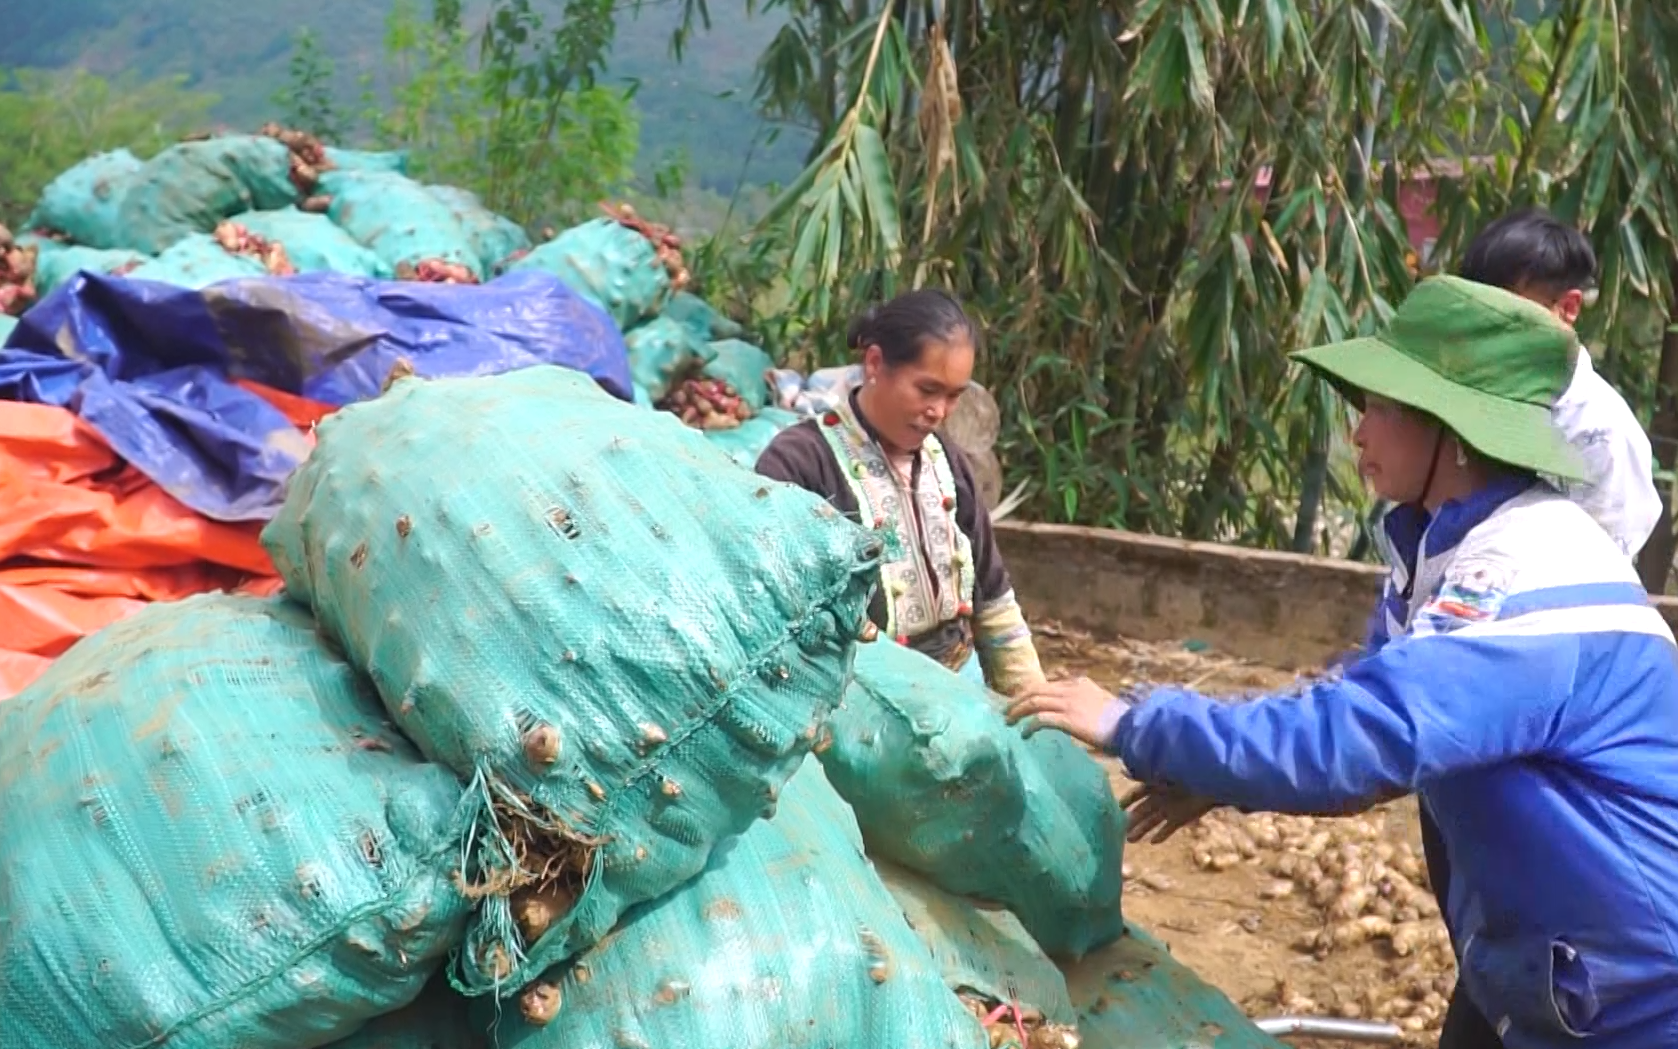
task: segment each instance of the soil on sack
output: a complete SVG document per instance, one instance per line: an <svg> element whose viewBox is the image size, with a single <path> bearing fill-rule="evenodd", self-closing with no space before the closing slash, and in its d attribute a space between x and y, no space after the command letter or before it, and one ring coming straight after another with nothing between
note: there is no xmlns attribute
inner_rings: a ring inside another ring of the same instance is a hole
<svg viewBox="0 0 1678 1049"><path fill-rule="evenodd" d="M1256 1017L1293 1013L1385 1019L1406 1028L1407 1045L1435 1045L1445 1000L1455 978L1455 966L1425 884L1416 803L1408 798L1348 819L1235 815L1220 811L1161 845L1139 844L1126 848L1125 915L1169 945L1174 955ZM1236 696L1292 685L1297 675L1172 643L1100 642L1050 623L1033 624L1045 668L1051 673L1084 674L1112 689L1141 682L1181 683L1211 695ZM1109 762L1114 789L1121 794L1133 785Z"/></svg>

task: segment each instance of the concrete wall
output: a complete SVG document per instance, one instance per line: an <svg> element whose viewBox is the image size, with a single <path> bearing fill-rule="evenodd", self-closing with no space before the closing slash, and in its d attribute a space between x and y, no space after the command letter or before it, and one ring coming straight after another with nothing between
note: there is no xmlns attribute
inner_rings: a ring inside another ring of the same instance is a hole
<svg viewBox="0 0 1678 1049"><path fill-rule="evenodd" d="M1126 636L1150 641L1200 639L1220 652L1290 669L1315 666L1362 642L1369 616L1379 595L1382 571L1375 567L1328 559L1078 527L1002 522L997 527L999 542L1028 619L1051 618L1099 637ZM1678 624L1678 600L1663 598L1655 601L1669 623Z"/></svg>

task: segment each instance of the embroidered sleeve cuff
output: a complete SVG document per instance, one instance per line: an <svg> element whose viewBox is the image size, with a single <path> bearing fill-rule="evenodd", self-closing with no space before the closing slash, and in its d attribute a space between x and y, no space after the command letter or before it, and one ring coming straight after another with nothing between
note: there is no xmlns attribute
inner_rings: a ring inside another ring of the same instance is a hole
<svg viewBox="0 0 1678 1049"><path fill-rule="evenodd" d="M998 598L978 606L973 619L974 634L977 644L981 649L1002 647L1031 639L1030 630L1011 590Z"/></svg>
<svg viewBox="0 0 1678 1049"><path fill-rule="evenodd" d="M1003 694L1014 695L1026 687L1042 682L1045 678L1030 632L1013 594L1009 592L1002 597L979 608L973 620L975 644L992 687Z"/></svg>

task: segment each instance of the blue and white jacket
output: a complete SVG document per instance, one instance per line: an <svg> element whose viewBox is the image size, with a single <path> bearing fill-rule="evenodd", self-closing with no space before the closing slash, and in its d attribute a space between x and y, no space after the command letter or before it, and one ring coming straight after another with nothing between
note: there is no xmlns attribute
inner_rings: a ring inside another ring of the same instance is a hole
<svg viewBox="0 0 1678 1049"><path fill-rule="evenodd" d="M1416 566L1415 608L1403 616L1403 633L1330 680L1297 694L1228 705L1177 688L1155 691L1120 720L1111 746L1137 780L1169 783L1244 809L1289 812L1348 811L1375 800L1417 791L1438 822L1453 864L1445 916L1459 949L1462 986L1512 1049L1553 1049L1587 1036L1598 1049L1678 1048L1678 653L1667 625L1649 601L1624 553L1581 508L1545 485L1505 484L1441 508L1404 560Z"/></svg>

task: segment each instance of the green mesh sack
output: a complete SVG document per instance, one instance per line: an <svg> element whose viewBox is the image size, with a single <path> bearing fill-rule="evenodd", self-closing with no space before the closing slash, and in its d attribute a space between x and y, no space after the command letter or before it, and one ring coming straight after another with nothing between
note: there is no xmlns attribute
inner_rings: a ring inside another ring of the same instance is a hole
<svg viewBox="0 0 1678 1049"><path fill-rule="evenodd" d="M325 152L331 168L346 171L364 171L389 172L404 175L408 174L409 157L407 151L367 151L326 146Z"/></svg>
<svg viewBox="0 0 1678 1049"><path fill-rule="evenodd" d="M473 252L479 257L484 273L490 273L516 252L528 250L532 243L523 227L487 209L476 194L464 189L441 185L425 186L431 195L452 209L471 240Z"/></svg>
<svg viewBox="0 0 1678 1049"><path fill-rule="evenodd" d="M293 206L278 210L249 212L234 216L233 221L239 223L256 235L281 244L294 267L300 272L326 272L388 280L393 271L375 253L360 244L325 216L301 211Z"/></svg>
<svg viewBox="0 0 1678 1049"><path fill-rule="evenodd" d="M72 241L92 248L115 248L124 244L119 214L122 199L133 177L142 168L142 162L125 148L89 157L63 172L45 187L40 200L24 226L29 230L48 229L68 235Z"/></svg>
<svg viewBox="0 0 1678 1049"><path fill-rule="evenodd" d="M545 1027L532 1026L516 1008L504 1007L493 1037L499 1049L606 1049L627 1046L709 1049L987 1049L984 1031L945 984L864 855L853 817L811 760L786 786L775 814L727 845L696 880L629 913L610 939L581 957L566 971L549 974L559 988L559 1016Z"/></svg>
<svg viewBox="0 0 1678 1049"><path fill-rule="evenodd" d="M211 233L219 221L244 211L277 209L296 202L299 196L289 177L291 153L283 143L265 136L229 136L177 144L151 158L132 177L119 205L116 243L98 246L123 247L154 256L193 233Z"/></svg>
<svg viewBox="0 0 1678 1049"><path fill-rule="evenodd" d="M703 367L703 375L727 382L754 412L762 410L769 401L769 373L775 368L772 358L760 348L735 338L710 343L711 358Z"/></svg>
<svg viewBox="0 0 1678 1049"><path fill-rule="evenodd" d="M624 337L634 383L646 389L656 404L662 402L680 381L700 372L710 358L710 347L694 338L691 331L677 322L661 316L627 331Z"/></svg>
<svg viewBox="0 0 1678 1049"><path fill-rule="evenodd" d="M157 281L195 290L228 279L269 276L262 263L248 256L229 253L209 234L193 234L171 246L155 258L147 260L126 273L130 278Z"/></svg>
<svg viewBox="0 0 1678 1049"><path fill-rule="evenodd" d="M318 188L332 198L328 214L333 221L359 243L372 250L392 271L401 266L413 266L425 260L435 260L464 265L481 281L486 269L473 247L470 232L453 209L420 184L392 171L332 171L322 174Z"/></svg>
<svg viewBox="0 0 1678 1049"><path fill-rule="evenodd" d="M1077 1023L1064 976L1009 911L980 909L970 901L941 890L925 878L887 861L875 860L877 873L900 907L910 927L927 947L947 987L959 994L970 994L995 1003L1016 1001L1022 1006L1038 1010L1049 1023L1064 1025Z"/></svg>
<svg viewBox="0 0 1678 1049"><path fill-rule="evenodd" d="M1123 928L1120 906L1122 852L1127 821L1100 766L1064 734L1042 731L1028 740L1007 724L987 690L904 646L884 641L858 647L854 680L830 722L834 743L820 755L835 787L854 808L872 853L923 874L946 891L1009 907L1049 955L1077 957L1117 936Z"/></svg>
<svg viewBox="0 0 1678 1049"><path fill-rule="evenodd" d="M751 825L797 766L843 688L877 564L877 543L816 495L741 472L676 419L613 399L580 372L539 366L485 378L401 381L379 399L346 407L319 425L315 451L293 477L285 504L262 538L291 594L312 605L321 624L372 677L394 718L425 753L472 779L484 802L470 877L485 898L454 972L467 993L514 989L605 935L628 906L663 894L702 870L714 845ZM560 913L537 924L526 909L538 902Z"/></svg>
<svg viewBox="0 0 1678 1049"><path fill-rule="evenodd" d="M800 420L799 416L792 412L776 408L764 408L755 416L734 429L704 431L705 438L738 465L752 470L763 451L780 431Z"/></svg>
<svg viewBox="0 0 1678 1049"><path fill-rule="evenodd" d="M146 262L148 258L138 253L121 249L102 249L64 244L44 239L34 240L38 250L34 281L38 294L44 296L63 283L82 271L101 273L126 273Z"/></svg>
<svg viewBox="0 0 1678 1049"><path fill-rule="evenodd" d="M170 1049L306 1049L331 1043L414 998L460 936L468 908L450 879L459 862L460 782L441 766L425 763L393 728L369 685L323 645L306 610L285 601L216 595L152 605L74 646L29 688L0 706L0 1045L22 1049L166 1046Z"/></svg>
<svg viewBox="0 0 1678 1049"><path fill-rule="evenodd" d="M567 230L553 240L539 246L507 267L509 271L533 268L552 273L576 291L605 310L625 333L647 318L659 313L672 291L671 277L647 237L610 219L600 218Z"/></svg>
<svg viewBox="0 0 1678 1049"><path fill-rule="evenodd" d="M744 328L694 294L685 291L674 293L663 309L661 314L689 328L702 343L737 338L744 333Z"/></svg>
<svg viewBox="0 0 1678 1049"><path fill-rule="evenodd" d="M1082 1049L1287 1049L1286 1045L1260 1030L1232 1000L1172 957L1167 947L1132 924L1121 938L1065 969L1068 985L1077 1012Z"/></svg>
<svg viewBox="0 0 1678 1049"><path fill-rule="evenodd" d="M418 999L400 1010L375 1019L349 1038L333 1043L330 1049L494 1049L484 1025L472 1022L468 1001L450 987L446 978L438 977L425 987Z"/></svg>

